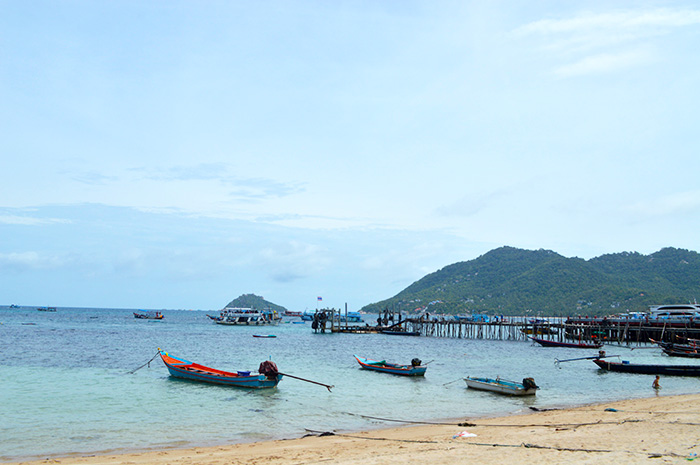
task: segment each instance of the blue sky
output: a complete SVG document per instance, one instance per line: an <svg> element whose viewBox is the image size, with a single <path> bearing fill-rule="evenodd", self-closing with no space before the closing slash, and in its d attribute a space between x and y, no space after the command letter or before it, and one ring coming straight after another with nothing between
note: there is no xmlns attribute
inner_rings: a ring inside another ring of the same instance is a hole
<svg viewBox="0 0 700 465"><path fill-rule="evenodd" d="M500 246L553 250L565 256L586 258L624 251L651 253L668 246L700 251L699 141L700 7L695 2L623 1L538 2L400 1L145 1L0 1L0 153L0 304L143 308L218 309L240 294L254 293L293 310L315 309L319 295L324 305L354 309L392 296L427 274L455 262L470 260Z"/></svg>

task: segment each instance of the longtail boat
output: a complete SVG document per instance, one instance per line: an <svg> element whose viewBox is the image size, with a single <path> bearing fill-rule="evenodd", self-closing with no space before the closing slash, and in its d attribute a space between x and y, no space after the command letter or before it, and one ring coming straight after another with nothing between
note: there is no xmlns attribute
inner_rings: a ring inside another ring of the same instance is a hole
<svg viewBox="0 0 700 465"><path fill-rule="evenodd" d="M179 358L159 349L160 356L169 371L171 376L191 380L215 384L256 389L275 388L284 375L278 373L276 365L272 362L266 361L260 364L259 373L252 373L248 371L228 372L208 367Z"/></svg>
<svg viewBox="0 0 700 465"><path fill-rule="evenodd" d="M598 342L584 343L572 343L555 341L529 336L528 337L535 342L536 342L544 347L557 347L572 348L595 349L603 348L603 344Z"/></svg>
<svg viewBox="0 0 700 465"><path fill-rule="evenodd" d="M678 348L674 347L672 348L662 348L663 352L669 356L691 358L700 358L700 348L695 348L691 349L687 348Z"/></svg>
<svg viewBox="0 0 700 465"><path fill-rule="evenodd" d="M134 317L138 319L148 319L159 320L163 319L163 315L161 312L157 311L148 311L144 312L133 312Z"/></svg>
<svg viewBox="0 0 700 465"><path fill-rule="evenodd" d="M634 364L627 361L617 362L612 362L601 359L594 359L593 362L604 370L619 372L658 375L687 376L700 376L700 365L668 365L646 364Z"/></svg>
<svg viewBox="0 0 700 465"><path fill-rule="evenodd" d="M649 339L661 348L663 352L670 356L693 358L700 358L700 345L690 339L688 344L657 341L653 339Z"/></svg>
<svg viewBox="0 0 700 465"><path fill-rule="evenodd" d="M418 359L413 359L411 365L402 365L393 363L389 363L384 360L380 361L368 359L354 355L355 358L362 368L380 372L408 376L424 376L427 369L427 365L421 365L422 362Z"/></svg>
<svg viewBox="0 0 700 465"><path fill-rule="evenodd" d="M469 388L479 390L483 390L508 395L516 396L535 395L538 387L535 383L533 378L525 378L522 383L501 379L500 377L494 378L466 377L464 380Z"/></svg>

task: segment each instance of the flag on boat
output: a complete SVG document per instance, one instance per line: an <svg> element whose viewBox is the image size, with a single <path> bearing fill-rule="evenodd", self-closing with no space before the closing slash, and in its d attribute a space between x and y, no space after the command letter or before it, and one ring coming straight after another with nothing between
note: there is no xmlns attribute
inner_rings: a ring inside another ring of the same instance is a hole
<svg viewBox="0 0 700 465"><path fill-rule="evenodd" d="M322 297L318 296L320 297L317 297L318 302L319 301L322 301Z"/></svg>

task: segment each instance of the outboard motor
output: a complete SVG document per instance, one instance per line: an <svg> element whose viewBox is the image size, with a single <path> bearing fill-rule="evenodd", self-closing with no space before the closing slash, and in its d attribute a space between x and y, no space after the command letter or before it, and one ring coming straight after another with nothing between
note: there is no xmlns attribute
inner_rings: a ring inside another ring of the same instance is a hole
<svg viewBox="0 0 700 465"><path fill-rule="evenodd" d="M278 374L278 368L274 362L268 360L261 363L258 370L259 373L265 375L269 379L275 378Z"/></svg>
<svg viewBox="0 0 700 465"><path fill-rule="evenodd" d="M539 388L532 377L527 377L529 378L525 378L521 381L526 390L527 389L537 389Z"/></svg>
<svg viewBox="0 0 700 465"><path fill-rule="evenodd" d="M415 367L420 366L422 362L419 358L413 358L411 361L412 366Z"/></svg>

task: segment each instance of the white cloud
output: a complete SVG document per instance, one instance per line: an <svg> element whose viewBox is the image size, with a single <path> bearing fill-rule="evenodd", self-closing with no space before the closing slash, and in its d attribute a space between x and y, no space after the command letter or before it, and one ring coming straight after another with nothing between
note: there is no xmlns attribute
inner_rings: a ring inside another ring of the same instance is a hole
<svg viewBox="0 0 700 465"><path fill-rule="evenodd" d="M674 28L700 24L700 10L683 10L657 9L646 11L621 11L597 14L586 13L573 18L563 19L549 19L532 22L517 29L516 33L524 35L533 34L538 34L542 35L584 33L594 31L621 32L627 30L643 31L647 35Z"/></svg>
<svg viewBox="0 0 700 465"><path fill-rule="evenodd" d="M568 64L555 69L555 73L563 77L570 77L580 75L601 74L620 70L652 62L653 58L650 54L642 50L633 50L620 53L606 53L584 57L580 60L574 63Z"/></svg>
<svg viewBox="0 0 700 465"><path fill-rule="evenodd" d="M11 215L0 215L0 224L21 225L34 226L47 224L66 223L70 223L69 220L53 218L39 218L23 216Z"/></svg>
<svg viewBox="0 0 700 465"><path fill-rule="evenodd" d="M569 18L540 20L525 25L513 31L513 36L519 39L530 38L544 41L535 46L554 55L556 59L567 63L554 66L554 71L558 76L567 77L589 74L599 74L648 64L658 60L655 46L648 44L652 38L671 34L682 28L700 24L700 10L687 10L655 9L653 10L630 10L601 13L585 13Z"/></svg>
<svg viewBox="0 0 700 465"><path fill-rule="evenodd" d="M55 255L47 255L34 251L18 252L0 254L0 268L5 269L10 269L18 271L33 270L40 270L55 269L64 265L66 261Z"/></svg>

